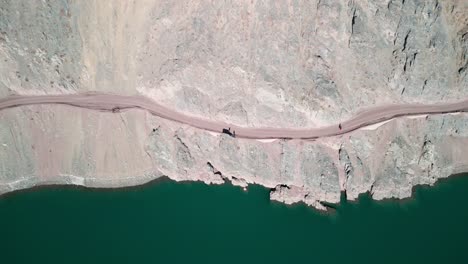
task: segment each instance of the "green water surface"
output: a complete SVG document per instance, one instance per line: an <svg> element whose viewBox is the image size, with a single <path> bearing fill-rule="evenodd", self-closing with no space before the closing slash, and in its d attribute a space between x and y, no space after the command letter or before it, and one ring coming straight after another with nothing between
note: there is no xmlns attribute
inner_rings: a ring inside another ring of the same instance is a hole
<svg viewBox="0 0 468 264"><path fill-rule="evenodd" d="M257 186L250 187L247 192L228 184L220 186L208 186L201 183L177 183L165 180L132 189L101 190L67 187L51 187L19 192L0 197L0 263L202 263L468 263L468 175L443 181L432 188L427 187L417 188L414 199L402 202L391 201L375 202L363 195L356 203L342 202L333 214L325 215L303 205L288 206L269 201L267 189Z"/></svg>

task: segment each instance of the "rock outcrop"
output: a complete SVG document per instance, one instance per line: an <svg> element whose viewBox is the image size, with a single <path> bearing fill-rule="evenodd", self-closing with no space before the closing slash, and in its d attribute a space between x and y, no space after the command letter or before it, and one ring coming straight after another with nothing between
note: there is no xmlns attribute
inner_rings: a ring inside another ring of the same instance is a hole
<svg viewBox="0 0 468 264"><path fill-rule="evenodd" d="M231 3L200 1L65 1L0 1L0 96L77 93L95 91L126 95L139 94L150 98L167 107L198 117L252 127L316 127L342 122L366 107L392 103L429 103L453 101L468 98L468 1L449 0L309 1L235 1ZM115 187L141 184L164 175L176 180L198 180L218 185L228 180L242 187L254 182L272 189L271 198L287 203L302 202L323 209L322 202L337 203L343 190L351 201L367 191L376 199L410 197L414 185L433 184L440 178L468 170L468 157L464 152L468 143L468 116L462 113L398 118L340 136L308 140L248 140L212 133L159 118L141 110L124 110L117 113L108 113L60 105L35 105L0 111L0 194L41 184L65 183L97 187Z"/></svg>

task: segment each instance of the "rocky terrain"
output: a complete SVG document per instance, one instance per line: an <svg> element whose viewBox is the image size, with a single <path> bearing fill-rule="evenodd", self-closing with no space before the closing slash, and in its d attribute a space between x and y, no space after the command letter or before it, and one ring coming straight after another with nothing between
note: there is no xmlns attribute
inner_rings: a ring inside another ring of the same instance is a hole
<svg viewBox="0 0 468 264"><path fill-rule="evenodd" d="M14 1L0 0L0 96L55 94L71 94L91 92L146 96L167 107L192 116L250 127L312 128L342 122L368 107L388 104L449 102L468 98L468 2L452 0L300 1L162 1L146 0L124 1ZM248 140L210 132L160 118L142 110L130 110L113 113L59 105L34 105L0 111L0 193L45 184L67 183L96 187L115 187L141 184L162 176L177 180L197 180L218 184L228 180L240 186L256 183L272 188L271 198L287 203L302 202L324 209L323 202L338 202L342 191L352 200L367 191L376 199L410 197L413 185L433 184L440 178L467 171L468 116L463 113L398 118L343 135L312 140Z"/></svg>

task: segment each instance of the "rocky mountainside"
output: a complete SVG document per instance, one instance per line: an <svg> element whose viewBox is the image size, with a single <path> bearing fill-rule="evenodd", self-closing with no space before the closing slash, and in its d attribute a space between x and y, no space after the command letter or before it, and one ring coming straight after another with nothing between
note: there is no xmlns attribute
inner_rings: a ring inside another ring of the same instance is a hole
<svg viewBox="0 0 468 264"><path fill-rule="evenodd" d="M16 95L67 94L91 92L146 96L167 107L193 116L250 127L312 128L342 122L367 107L388 104L449 102L468 98L468 1L458 0L292 1L181 1L146 0L120 1L16 1L0 0L0 97ZM38 105L0 110L0 193L42 184L65 183L102 187L114 187L140 184L164 175L176 180L200 180L210 183L222 183L228 179L241 186L256 182L272 189L271 198L289 203L301 201L322 209L322 202L337 202L343 190L351 200L368 191L376 199L410 197L413 185L432 184L439 178L467 170L468 120L464 113L399 118L340 136L308 140L247 140L212 133L159 118L139 109L109 113L67 106Z"/></svg>

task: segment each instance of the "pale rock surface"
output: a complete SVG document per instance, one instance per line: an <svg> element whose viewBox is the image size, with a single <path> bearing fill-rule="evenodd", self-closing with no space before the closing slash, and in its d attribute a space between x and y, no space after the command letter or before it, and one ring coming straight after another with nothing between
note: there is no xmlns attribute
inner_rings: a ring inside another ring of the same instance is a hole
<svg viewBox="0 0 468 264"><path fill-rule="evenodd" d="M146 96L169 108L195 116L251 127L314 127L343 121L364 108L381 104L413 102L427 103L451 101L468 97L468 1L407 0L345 1L318 0L306 1L170 1L148 0L118 1L16 1L0 0L0 95L70 94L94 91L127 95L137 94ZM339 203L341 192L345 191L348 199L354 200L367 191L376 199L410 197L414 185L433 184L440 178L467 171L468 121L466 114L398 118L367 130L361 129L345 135L311 141L286 140L264 141L237 139L207 132L159 118L141 110L130 110L119 113L108 113L57 105L39 105L0 111L0 193L46 184L72 184L96 187L115 187L141 184L165 175L177 181L198 180L218 185L228 180L242 187L254 182L272 189L271 198L287 203L304 202L323 210L323 202Z"/></svg>

